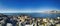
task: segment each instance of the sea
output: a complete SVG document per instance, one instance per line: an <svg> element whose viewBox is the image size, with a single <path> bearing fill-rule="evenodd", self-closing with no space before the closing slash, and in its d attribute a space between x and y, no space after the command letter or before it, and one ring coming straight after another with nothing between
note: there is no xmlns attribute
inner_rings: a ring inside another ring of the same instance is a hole
<svg viewBox="0 0 60 26"><path fill-rule="evenodd" d="M55 14L51 13L50 14L44 13L2 13L5 15L13 15L11 16L15 15L13 16L22 15L28 15L32 17L36 17L45 18L47 17L52 18L60 17L60 14L56 14L55 12Z"/></svg>

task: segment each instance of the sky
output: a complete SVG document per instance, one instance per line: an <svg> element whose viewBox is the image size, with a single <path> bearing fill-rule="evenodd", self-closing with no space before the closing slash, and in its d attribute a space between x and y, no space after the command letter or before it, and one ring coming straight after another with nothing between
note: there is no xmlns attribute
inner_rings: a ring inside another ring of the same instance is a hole
<svg viewBox="0 0 60 26"><path fill-rule="evenodd" d="M0 13L19 13L20 12L25 13L28 12L26 13L34 12L39 12L44 11L48 10L46 11L51 10L60 10L60 0L0 0Z"/></svg>

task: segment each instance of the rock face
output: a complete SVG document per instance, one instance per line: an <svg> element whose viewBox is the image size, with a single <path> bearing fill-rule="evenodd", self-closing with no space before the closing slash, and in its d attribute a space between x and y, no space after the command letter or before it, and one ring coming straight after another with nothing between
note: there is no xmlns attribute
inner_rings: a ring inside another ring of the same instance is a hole
<svg viewBox="0 0 60 26"><path fill-rule="evenodd" d="M55 14L53 13L60 14L60 11L50 10L52 11L45 11L41 13L52 13Z"/></svg>

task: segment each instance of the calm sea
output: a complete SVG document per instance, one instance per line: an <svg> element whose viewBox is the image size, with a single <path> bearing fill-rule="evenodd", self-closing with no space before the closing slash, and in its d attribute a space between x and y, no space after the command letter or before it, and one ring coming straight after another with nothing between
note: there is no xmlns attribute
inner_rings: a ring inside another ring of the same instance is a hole
<svg viewBox="0 0 60 26"><path fill-rule="evenodd" d="M51 18L60 17L60 14L52 14L40 13L2 13L5 15L16 15L14 16L18 15L22 15L20 14L27 15L28 15L32 17L43 17L43 18L47 17Z"/></svg>

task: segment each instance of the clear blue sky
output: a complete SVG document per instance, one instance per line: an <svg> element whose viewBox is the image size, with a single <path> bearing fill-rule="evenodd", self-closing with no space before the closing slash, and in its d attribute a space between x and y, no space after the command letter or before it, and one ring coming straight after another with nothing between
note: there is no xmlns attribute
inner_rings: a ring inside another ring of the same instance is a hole
<svg viewBox="0 0 60 26"><path fill-rule="evenodd" d="M51 10L60 10L60 0L0 0L0 12L5 11L17 11L15 12L20 11L25 11L23 12L27 11L31 11L29 12L34 11L38 11Z"/></svg>

